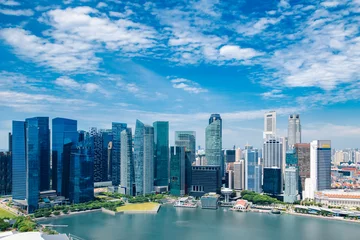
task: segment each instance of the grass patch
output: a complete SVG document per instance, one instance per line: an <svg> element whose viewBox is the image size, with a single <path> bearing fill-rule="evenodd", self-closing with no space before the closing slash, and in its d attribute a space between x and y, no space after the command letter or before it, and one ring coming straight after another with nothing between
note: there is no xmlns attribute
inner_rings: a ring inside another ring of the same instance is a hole
<svg viewBox="0 0 360 240"><path fill-rule="evenodd" d="M156 209L156 208L159 204L158 203L148 202L146 203L140 203L132 204L128 204L124 206L118 207L117 209L118 213L120 211L150 211Z"/></svg>
<svg viewBox="0 0 360 240"><path fill-rule="evenodd" d="M9 212L8 211L1 208L0 209L0 218L13 218L17 217L13 214Z"/></svg>

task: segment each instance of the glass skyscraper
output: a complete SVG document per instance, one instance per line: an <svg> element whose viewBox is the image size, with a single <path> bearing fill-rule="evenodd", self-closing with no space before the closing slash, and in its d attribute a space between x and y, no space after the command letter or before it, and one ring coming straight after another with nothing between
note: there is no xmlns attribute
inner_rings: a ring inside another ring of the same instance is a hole
<svg viewBox="0 0 360 240"><path fill-rule="evenodd" d="M0 195L9 195L11 194L12 186L12 159L11 152L0 152Z"/></svg>
<svg viewBox="0 0 360 240"><path fill-rule="evenodd" d="M222 120L219 114L212 114L209 120L209 124L206 128L205 133L205 146L206 144L205 152L207 161L207 165L215 165L220 166L221 172L221 176L225 175L224 174L224 162L222 159Z"/></svg>
<svg viewBox="0 0 360 240"><path fill-rule="evenodd" d="M175 131L175 146L184 147L185 147L185 152L190 151L190 158L191 162L194 162L195 161L196 149L196 132L194 131Z"/></svg>
<svg viewBox="0 0 360 240"><path fill-rule="evenodd" d="M79 203L91 201L94 199L94 173L93 166L94 162L93 141L92 137L88 138L84 138L84 142L79 142L72 150L70 162L70 174L69 195L69 199L71 203Z"/></svg>
<svg viewBox="0 0 360 240"><path fill-rule="evenodd" d="M112 125L112 133L113 137L112 146L112 172L111 170L112 176L112 183L115 187L116 186L120 185L121 163L121 133L122 131L127 129L127 124L125 123L119 123L113 122Z"/></svg>
<svg viewBox="0 0 360 240"><path fill-rule="evenodd" d="M155 152L154 157L155 155L154 164L155 164L154 168L154 172L155 186L169 186L169 122L162 121L158 121L153 123L154 133L154 139L155 143L154 144Z"/></svg>
<svg viewBox="0 0 360 240"><path fill-rule="evenodd" d="M136 123L134 145L134 155L135 175L136 195L143 195L154 192L154 129L152 126L144 125L141 121L137 120Z"/></svg>
<svg viewBox="0 0 360 240"><path fill-rule="evenodd" d="M170 162L170 191L171 195L178 196L183 196L185 193L185 148L183 147L176 147L172 146L170 149L170 155L171 153Z"/></svg>
<svg viewBox="0 0 360 240"><path fill-rule="evenodd" d="M295 149L291 149L286 152L286 158L285 162L287 166L297 166L298 162L296 151Z"/></svg>
<svg viewBox="0 0 360 240"><path fill-rule="evenodd" d="M306 178L310 178L310 144L306 143L302 143L300 144L295 144L295 149L298 162L298 171L300 180L299 187L299 192L302 197L303 194L304 189L305 191L305 180Z"/></svg>
<svg viewBox="0 0 360 240"><path fill-rule="evenodd" d="M122 131L121 134L121 186L125 188L126 190L126 194L133 196L134 194L135 173L134 170L134 163L132 147L132 132L131 128L127 128L127 129Z"/></svg>
<svg viewBox="0 0 360 240"><path fill-rule="evenodd" d="M26 198L26 157L26 130L24 121L13 121L12 124L12 195L13 199L18 200L25 200Z"/></svg>
<svg viewBox="0 0 360 240"><path fill-rule="evenodd" d="M252 147L248 146L245 150L244 152L245 156L245 190L256 191L254 192L261 193L262 191L261 187L262 175L262 167L258 164L258 160L259 154L257 149L253 149Z"/></svg>
<svg viewBox="0 0 360 240"><path fill-rule="evenodd" d="M75 120L63 118L54 118L52 121L52 189L57 191L57 193L63 196L68 195L62 191L63 175L68 173L65 172L64 166L64 159L65 157L69 165L70 152L68 150L65 154L64 151L65 143L70 144L72 143L76 145L78 138L77 125L77 121ZM65 179L64 183L68 183L68 179ZM68 169L68 165L66 168Z"/></svg>

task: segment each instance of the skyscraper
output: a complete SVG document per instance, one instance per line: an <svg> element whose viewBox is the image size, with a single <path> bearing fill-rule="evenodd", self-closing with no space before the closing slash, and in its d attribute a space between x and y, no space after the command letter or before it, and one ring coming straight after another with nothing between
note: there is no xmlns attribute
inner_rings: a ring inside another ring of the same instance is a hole
<svg viewBox="0 0 360 240"><path fill-rule="evenodd" d="M164 186L168 187L169 183L169 122L159 121L153 123L154 132L154 136L155 144L154 142L155 153L154 164L155 162L154 171L155 186Z"/></svg>
<svg viewBox="0 0 360 240"><path fill-rule="evenodd" d="M12 152L12 135L9 131L8 136L8 151L11 152Z"/></svg>
<svg viewBox="0 0 360 240"><path fill-rule="evenodd" d="M190 157L191 162L193 162L195 161L196 149L196 132L194 131L175 131L175 146L181 147L185 147L185 151L189 151L191 152Z"/></svg>
<svg viewBox="0 0 360 240"><path fill-rule="evenodd" d="M234 189L237 190L245 190L245 167L244 160L241 160L237 162L234 162L233 179L234 177L233 183L234 181Z"/></svg>
<svg viewBox="0 0 360 240"><path fill-rule="evenodd" d="M170 162L170 193L175 196L183 196L185 193L185 148L183 147L176 147L172 146L170 149L170 155L171 153Z"/></svg>
<svg viewBox="0 0 360 240"><path fill-rule="evenodd" d="M284 198L284 202L290 203L294 203L297 199L298 195L298 185L299 187L298 180L298 172L297 167L293 166L292 166L285 168L285 185Z"/></svg>
<svg viewBox="0 0 360 240"><path fill-rule="evenodd" d="M102 181L112 181L111 177L112 167L111 162L112 164L112 144L113 138L112 129L102 129L100 131L102 139L102 159L101 163L102 173L101 175Z"/></svg>
<svg viewBox="0 0 360 240"><path fill-rule="evenodd" d="M136 123L134 145L134 160L136 195L147 194L154 192L154 129L152 126L144 125L141 121L137 120Z"/></svg>
<svg viewBox="0 0 360 240"><path fill-rule="evenodd" d="M112 125L112 133L113 137L112 146L112 183L115 187L116 186L120 185L120 179L121 159L120 161L121 155L121 133L122 131L127 129L127 124L125 123L117 123L113 122Z"/></svg>
<svg viewBox="0 0 360 240"><path fill-rule="evenodd" d="M272 111L265 113L264 118L264 127L263 138L265 139L272 138L276 137L276 113L275 111Z"/></svg>
<svg viewBox="0 0 360 240"><path fill-rule="evenodd" d="M12 190L12 159L11 152L0 152L0 195L10 195Z"/></svg>
<svg viewBox="0 0 360 240"><path fill-rule="evenodd" d="M331 140L315 140L310 143L310 178L306 179L305 188L305 198L314 199L314 191L320 191L324 190L331 189Z"/></svg>
<svg viewBox="0 0 360 240"><path fill-rule="evenodd" d="M69 196L70 202L73 203L81 203L91 201L94 199L94 172L93 168L94 164L93 140L92 137L86 137L83 141L78 143L77 146L73 147L71 155L70 166Z"/></svg>
<svg viewBox="0 0 360 240"><path fill-rule="evenodd" d="M242 150L239 148L238 148L234 151L236 151L235 154L235 161L240 161L242 158Z"/></svg>
<svg viewBox="0 0 360 240"><path fill-rule="evenodd" d="M13 121L12 124L12 196L14 200L26 200L26 180L27 182L26 173L26 130L24 121Z"/></svg>
<svg viewBox="0 0 360 240"><path fill-rule="evenodd" d="M265 192L273 195L280 194L282 190L283 181L282 172L284 162L283 161L283 146L282 142L278 139L270 137L265 140L264 145L263 151L264 165L263 190Z"/></svg>
<svg viewBox="0 0 360 240"><path fill-rule="evenodd" d="M205 133L206 133L205 142L206 146L205 151L207 162L208 165L215 165L220 166L221 174L222 177L224 174L224 163L222 159L222 120L220 116L220 114L212 114L209 120L209 124L206 128Z"/></svg>
<svg viewBox="0 0 360 240"><path fill-rule="evenodd" d="M289 114L288 125L288 143L289 147L293 147L296 143L301 143L301 129L300 118L299 114L291 114L290 116Z"/></svg>
<svg viewBox="0 0 360 240"><path fill-rule="evenodd" d="M258 193L261 193L262 189L261 190L262 173L262 169L261 165L258 164L258 151L257 149L253 149L251 146L247 146L245 150L244 149L245 161L245 190L249 190L254 191Z"/></svg>
<svg viewBox="0 0 360 240"><path fill-rule="evenodd" d="M306 178L310 178L310 144L306 143L303 143L299 144L295 144L296 158L297 156L298 165L299 179L300 177L299 192L301 196L302 196L305 189L305 180Z"/></svg>
<svg viewBox="0 0 360 240"><path fill-rule="evenodd" d="M64 170L63 167L64 158L67 158L68 161L70 157L70 153L71 152L67 151L68 156L65 156L64 151L65 141L67 144L71 143L76 144L78 140L77 124L76 120L67 119L63 118L54 118L52 121L52 189L57 191L58 194L65 196L65 194L62 190L62 186Z"/></svg>
<svg viewBox="0 0 360 240"><path fill-rule="evenodd" d="M135 174L134 169L134 163L132 147L132 132L131 128L127 128L127 129L122 131L121 134L121 186L125 188L125 193L132 196L134 195Z"/></svg>

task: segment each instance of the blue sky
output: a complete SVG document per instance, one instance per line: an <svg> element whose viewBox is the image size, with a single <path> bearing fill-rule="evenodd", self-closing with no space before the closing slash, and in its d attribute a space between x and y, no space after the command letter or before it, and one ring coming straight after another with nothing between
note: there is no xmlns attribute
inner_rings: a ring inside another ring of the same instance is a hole
<svg viewBox="0 0 360 240"><path fill-rule="evenodd" d="M315 139L331 139L335 148L360 147L360 33L360 0L354 0L275 0L249 0L223 1L219 0L149 1L93 1L89 0L71 1L28 1L0 0L0 148L7 148L7 134L11 129L11 121L34 116L64 117L77 119L79 128L87 130L91 126L110 128L112 121L127 122L132 128L137 118L149 124L157 120L170 120L172 141L175 130L195 130L197 134L197 144L204 146L204 130L211 113L221 113L223 120L223 146L230 149L233 145L242 146L247 143L260 147L262 142L263 114L268 110L278 111L278 134L286 136L287 129L287 114L300 113L303 130L303 142Z"/></svg>

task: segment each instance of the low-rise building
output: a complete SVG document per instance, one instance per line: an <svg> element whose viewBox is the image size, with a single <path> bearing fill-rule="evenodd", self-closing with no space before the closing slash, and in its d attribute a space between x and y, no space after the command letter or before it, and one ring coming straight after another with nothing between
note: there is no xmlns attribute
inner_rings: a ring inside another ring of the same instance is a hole
<svg viewBox="0 0 360 240"><path fill-rule="evenodd" d="M201 203L202 209L217 209L219 205L219 195L213 192L214 193L208 193L201 197Z"/></svg>
<svg viewBox="0 0 360 240"><path fill-rule="evenodd" d="M360 205L360 191L338 190L323 190L325 191L321 191L315 192L315 194L314 199L316 203L320 203L329 206L340 206L359 207Z"/></svg>

